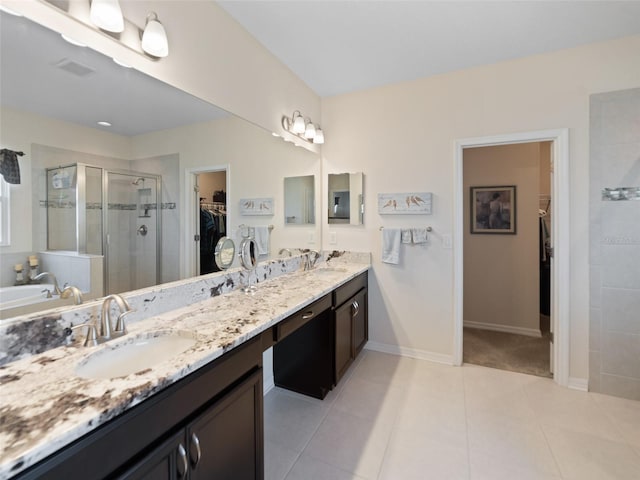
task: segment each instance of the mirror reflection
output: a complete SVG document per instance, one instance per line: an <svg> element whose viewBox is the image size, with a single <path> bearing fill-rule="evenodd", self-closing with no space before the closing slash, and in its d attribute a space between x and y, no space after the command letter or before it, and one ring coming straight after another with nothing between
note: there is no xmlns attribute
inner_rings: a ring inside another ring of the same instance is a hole
<svg viewBox="0 0 640 480"><path fill-rule="evenodd" d="M364 211L363 196L363 176L362 172L352 173L328 174L328 224L342 224L359 225L363 224L363 215Z"/></svg>
<svg viewBox="0 0 640 480"><path fill-rule="evenodd" d="M284 179L285 222L286 225L304 225L315 224L315 179L313 175L290 177Z"/></svg>
<svg viewBox="0 0 640 480"><path fill-rule="evenodd" d="M233 263L235 254L235 246L234 242L230 239L226 237L222 237L218 242L215 249L215 260L217 267L221 270L225 270L231 267Z"/></svg>
<svg viewBox="0 0 640 480"><path fill-rule="evenodd" d="M289 174L319 174L320 162L318 155L286 143L261 128L132 69L122 67L93 50L70 45L57 34L23 17L13 17L1 12L0 17L0 147L26 153L19 160L23 183L10 186L11 243L0 247L0 319L72 304L56 295L40 302L40 290L6 307L4 288L15 288L18 264L25 270L21 274L25 280L31 255L38 264L38 272L47 272L56 277L61 291L65 285L79 288L86 302L109 293L120 293L145 286L172 281L202 273L199 268L200 198L215 204L214 194L222 189L226 194L224 235L240 244L239 222L252 226L265 224L265 218L240 217L237 199L265 196L274 198L277 210L267 223L275 225L270 237L273 253L285 246L308 244L309 232L285 232L282 179ZM228 174L222 186L189 195L198 186L199 176L209 172L227 172L233 168L233 181ZM123 281L121 286L107 287L109 279ZM92 70L85 75L77 75L79 65ZM99 120L111 120L112 127L96 125ZM313 238L320 239L319 225L314 225ZM105 263L108 255L117 260L112 266ZM231 267L241 264L236 254ZM77 197L84 186L84 201ZM80 165L86 165L83 182ZM53 283L47 275L41 282Z"/></svg>

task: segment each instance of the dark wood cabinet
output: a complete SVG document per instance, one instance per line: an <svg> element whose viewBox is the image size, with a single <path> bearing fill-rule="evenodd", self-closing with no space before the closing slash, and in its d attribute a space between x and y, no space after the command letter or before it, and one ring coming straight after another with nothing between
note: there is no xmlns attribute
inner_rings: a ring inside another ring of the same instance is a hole
<svg viewBox="0 0 640 480"><path fill-rule="evenodd" d="M18 475L19 479L65 479L76 478L137 480L142 479L245 479L263 479L263 431L262 346L260 338L248 341L98 428ZM201 455L198 460L198 446ZM192 435L199 441L198 445Z"/></svg>
<svg viewBox="0 0 640 480"><path fill-rule="evenodd" d="M335 355L335 384L339 381L360 352L368 339L368 310L367 279L365 273L341 287L334 293L334 297L345 302L334 309Z"/></svg>
<svg viewBox="0 0 640 480"><path fill-rule="evenodd" d="M273 337L274 351L274 379L277 386L322 399L337 384L364 346L368 338L367 273L365 272L334 290L331 294L326 296L282 321L275 329ZM305 316L309 318L309 312L315 312L312 320L302 321Z"/></svg>

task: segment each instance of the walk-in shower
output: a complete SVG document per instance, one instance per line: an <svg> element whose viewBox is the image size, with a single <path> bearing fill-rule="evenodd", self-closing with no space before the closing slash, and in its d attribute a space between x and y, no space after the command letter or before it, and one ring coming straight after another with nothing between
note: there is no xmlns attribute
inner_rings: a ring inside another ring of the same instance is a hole
<svg viewBox="0 0 640 480"><path fill-rule="evenodd" d="M104 294L124 292L157 284L160 280L161 222L161 176L132 171L106 170L100 167L77 163L72 165L47 169L47 249L70 251L104 256Z"/></svg>

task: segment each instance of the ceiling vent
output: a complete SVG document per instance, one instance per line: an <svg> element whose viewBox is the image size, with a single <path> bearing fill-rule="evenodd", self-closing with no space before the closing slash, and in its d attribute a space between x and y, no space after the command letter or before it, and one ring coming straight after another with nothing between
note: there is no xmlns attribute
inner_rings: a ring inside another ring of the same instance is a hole
<svg viewBox="0 0 640 480"><path fill-rule="evenodd" d="M77 76L82 77L95 73L94 69L85 65L69 59L65 58L53 65L60 69Z"/></svg>

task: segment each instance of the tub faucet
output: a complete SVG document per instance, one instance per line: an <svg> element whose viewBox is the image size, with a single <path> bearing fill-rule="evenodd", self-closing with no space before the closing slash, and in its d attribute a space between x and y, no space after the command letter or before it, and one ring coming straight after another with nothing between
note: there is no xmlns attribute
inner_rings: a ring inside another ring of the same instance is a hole
<svg viewBox="0 0 640 480"><path fill-rule="evenodd" d="M281 255L286 252L289 256L290 258L292 255L292 253L290 249L288 248L281 248L279 252L279 255Z"/></svg>
<svg viewBox="0 0 640 480"><path fill-rule="evenodd" d="M81 291L77 287L65 285L60 295L60 298L64 299L68 298L73 297L75 306L82 304L83 300Z"/></svg>
<svg viewBox="0 0 640 480"><path fill-rule="evenodd" d="M313 268L320 257L320 253L318 251L314 250L310 250L307 254L307 255L304 266L305 266L304 270L310 270Z"/></svg>
<svg viewBox="0 0 640 480"><path fill-rule="evenodd" d="M125 299L117 294L113 294L106 297L103 302L102 307L100 330L100 336L105 340L112 338L112 326L110 314L110 305L112 301L115 301L118 307L120 313L119 313L115 327L113 330L113 334L117 336L125 335L126 331L126 327L124 319L126 315L130 314L134 311Z"/></svg>
<svg viewBox="0 0 640 480"><path fill-rule="evenodd" d="M38 281L46 276L48 276L54 287L54 293L57 295L61 295L61 291L57 282L56 278L54 274L49 272L43 272L33 277L31 277L31 281L33 282L37 282Z"/></svg>

